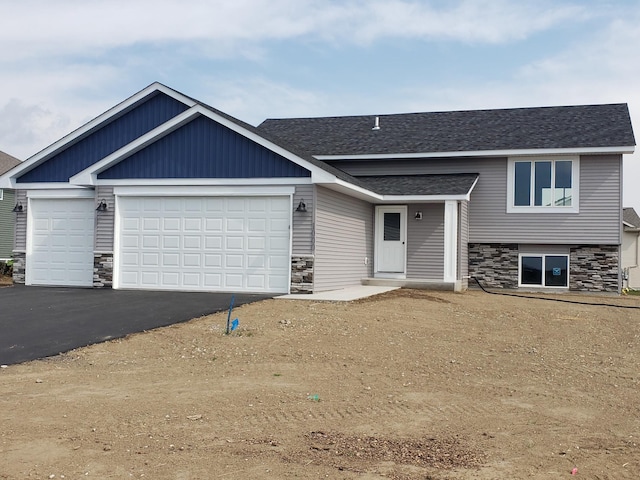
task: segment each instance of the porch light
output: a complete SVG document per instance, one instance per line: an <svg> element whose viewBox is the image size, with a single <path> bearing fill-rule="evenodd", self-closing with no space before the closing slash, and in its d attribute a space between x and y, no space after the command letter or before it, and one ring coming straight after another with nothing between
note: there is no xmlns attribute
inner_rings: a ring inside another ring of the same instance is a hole
<svg viewBox="0 0 640 480"><path fill-rule="evenodd" d="M422 211L417 211L414 216L415 220L422 220L423 216Z"/></svg>
<svg viewBox="0 0 640 480"><path fill-rule="evenodd" d="M297 212L307 212L307 211L306 205L303 198L299 203L296 209Z"/></svg>
<svg viewBox="0 0 640 480"><path fill-rule="evenodd" d="M18 213L23 212L24 209L23 205L19 202L18 201L12 210L12 212Z"/></svg>
<svg viewBox="0 0 640 480"><path fill-rule="evenodd" d="M103 212L107 210L107 204L105 199L102 199L100 203L98 205L96 209L96 211L98 211Z"/></svg>

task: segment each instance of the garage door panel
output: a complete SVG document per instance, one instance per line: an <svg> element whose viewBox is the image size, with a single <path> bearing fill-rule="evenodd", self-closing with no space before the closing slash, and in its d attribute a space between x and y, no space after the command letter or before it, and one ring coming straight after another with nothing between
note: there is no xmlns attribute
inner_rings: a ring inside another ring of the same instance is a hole
<svg viewBox="0 0 640 480"><path fill-rule="evenodd" d="M184 241L183 245L184 249L188 249L201 250L201 240L202 240L201 236L187 235L184 236Z"/></svg>
<svg viewBox="0 0 640 480"><path fill-rule="evenodd" d="M162 236L162 245L163 249L179 249L180 247L180 236L176 235L166 235Z"/></svg>
<svg viewBox="0 0 640 480"><path fill-rule="evenodd" d="M116 253L116 286L124 288L275 292L288 292L290 252L290 230L291 202L289 197L120 197L118 201L121 231L116 233L120 239L120 251ZM141 265L134 261L138 252L151 255ZM139 231L127 231L125 226L141 225ZM147 260L158 255L157 267ZM136 244L131 237L139 238Z"/></svg>
<svg viewBox="0 0 640 480"><path fill-rule="evenodd" d="M211 236L207 235L206 237L205 235L205 248L207 251L216 250L220 250L222 247L222 236Z"/></svg>
<svg viewBox="0 0 640 480"><path fill-rule="evenodd" d="M218 254L205 254L204 259L204 266L207 268L218 268L222 267L222 255Z"/></svg>
<svg viewBox="0 0 640 480"><path fill-rule="evenodd" d="M93 260L95 209L93 198L31 198L30 203L30 215L27 227L27 244L26 283L36 285L71 286L93 286Z"/></svg>
<svg viewBox="0 0 640 480"><path fill-rule="evenodd" d="M154 232L160 231L160 218L148 217L143 219L142 225L142 229L147 232L155 231Z"/></svg>

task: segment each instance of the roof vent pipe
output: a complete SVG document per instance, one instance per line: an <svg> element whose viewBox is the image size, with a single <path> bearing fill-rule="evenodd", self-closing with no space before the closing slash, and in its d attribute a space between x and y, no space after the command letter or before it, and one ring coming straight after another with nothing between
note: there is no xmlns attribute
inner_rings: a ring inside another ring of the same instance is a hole
<svg viewBox="0 0 640 480"><path fill-rule="evenodd" d="M378 115L377 117L376 115L375 119L374 128L373 126L372 130L380 130L379 119Z"/></svg>

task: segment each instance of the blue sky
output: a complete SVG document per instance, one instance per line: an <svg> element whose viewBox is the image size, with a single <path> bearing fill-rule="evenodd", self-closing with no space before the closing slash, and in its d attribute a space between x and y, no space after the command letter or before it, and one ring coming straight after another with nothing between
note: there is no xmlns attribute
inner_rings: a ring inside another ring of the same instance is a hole
<svg viewBox="0 0 640 480"><path fill-rule="evenodd" d="M464 109L628 102L636 130L640 133L640 2L595 0L413 0L92 0L0 0L0 149L23 160L156 80L255 125L269 117L375 114ZM640 153L625 159L625 205L640 209Z"/></svg>

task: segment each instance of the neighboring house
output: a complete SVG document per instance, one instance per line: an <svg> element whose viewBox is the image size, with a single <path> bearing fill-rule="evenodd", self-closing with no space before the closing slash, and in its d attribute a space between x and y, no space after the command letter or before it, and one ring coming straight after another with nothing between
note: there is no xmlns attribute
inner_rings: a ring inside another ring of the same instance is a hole
<svg viewBox="0 0 640 480"><path fill-rule="evenodd" d="M26 208L17 214L14 279L32 285L69 285L140 289L270 292L323 291L361 283L380 282L462 290L472 274L490 287L545 287L566 290L620 291L622 155L634 152L635 141L626 104L320 118L268 120L256 128L156 82L29 159L0 179L0 186L18 189L17 202Z"/></svg>
<svg viewBox="0 0 640 480"><path fill-rule="evenodd" d="M624 286L633 289L640 289L640 268L639 264L640 256L640 218L633 208L623 208L623 215L622 252L622 263L624 282Z"/></svg>
<svg viewBox="0 0 640 480"><path fill-rule="evenodd" d="M13 249L14 237L14 232L15 214L12 212L15 205L15 193L12 189L0 188L0 261L7 261L11 259L11 254ZM0 152L0 175L6 172L20 163L19 160L1 151Z"/></svg>

